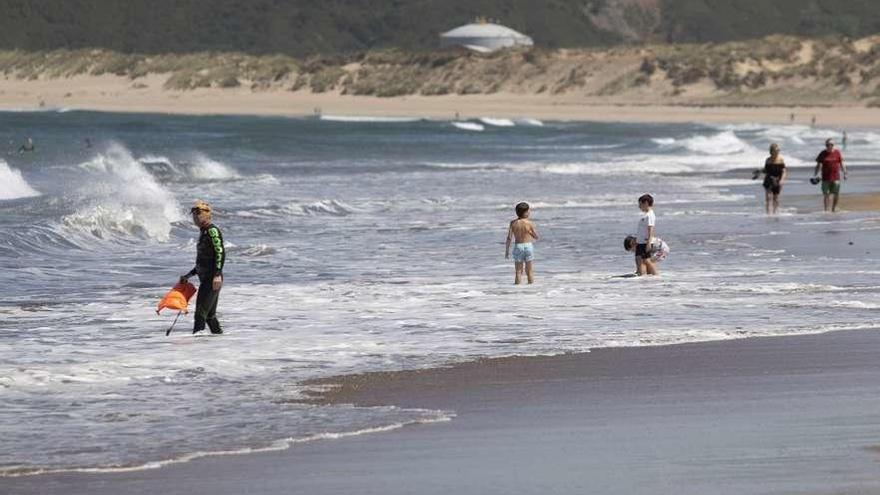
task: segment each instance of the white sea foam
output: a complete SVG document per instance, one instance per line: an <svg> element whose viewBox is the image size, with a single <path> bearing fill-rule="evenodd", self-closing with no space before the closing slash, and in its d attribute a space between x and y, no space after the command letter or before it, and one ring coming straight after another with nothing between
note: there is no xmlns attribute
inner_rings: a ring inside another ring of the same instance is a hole
<svg viewBox="0 0 880 495"><path fill-rule="evenodd" d="M561 202L535 201L529 203L532 208L560 209L575 208L587 208L602 207L618 205L627 205L631 204L631 199L619 196L611 196L603 195L587 200L577 201L579 200L569 200ZM510 210L510 205L497 205L498 210Z"/></svg>
<svg viewBox="0 0 880 495"><path fill-rule="evenodd" d="M157 177L163 180L221 181L237 179L241 176L236 170L225 164L211 158L200 152L191 153L186 161L177 162L166 156L160 155L145 155L137 160Z"/></svg>
<svg viewBox="0 0 880 495"><path fill-rule="evenodd" d="M353 214L363 210L340 200L330 199L323 200L309 201L295 201L279 206L271 205L257 206L237 213L238 216L246 218L264 218L298 216L320 216L324 215L341 217Z"/></svg>
<svg viewBox="0 0 880 495"><path fill-rule="evenodd" d="M405 123L418 122L424 119L416 117L403 117L369 116L356 116L334 115L321 115L319 120L337 122L362 123Z"/></svg>
<svg viewBox="0 0 880 495"><path fill-rule="evenodd" d="M353 437L383 433L414 425L422 425L449 422L455 418L455 413L447 411L436 411L414 409L410 412L423 415L424 417L408 421L350 431L318 433L302 437L296 437L277 440L268 445L261 447L249 447L232 450L210 451L201 451L189 453L176 458L147 462L139 465L48 469L44 468L34 468L23 466L15 466L0 468L0 478L8 478L39 475L67 473L82 473L105 474L145 471L162 468L170 465L187 463L200 458L243 455L287 450L295 445L319 441L336 440Z"/></svg>
<svg viewBox="0 0 880 495"><path fill-rule="evenodd" d="M532 126L539 127L543 127L544 123L540 120L532 118L518 118L513 120L516 125Z"/></svg>
<svg viewBox="0 0 880 495"><path fill-rule="evenodd" d="M11 167L4 160L0 159L0 200L9 200L36 196L41 194L31 187L24 178L19 170Z"/></svg>
<svg viewBox="0 0 880 495"><path fill-rule="evenodd" d="M279 251L275 248L266 244L259 244L240 247L228 242L227 241L226 246L227 251L231 253L236 253L241 256L250 257L257 257L270 256L275 254Z"/></svg>
<svg viewBox="0 0 880 495"><path fill-rule="evenodd" d="M239 173L235 170L227 165L212 159L201 153L194 153L193 160L189 172L190 176L196 179L213 180L226 180L238 178L240 177Z"/></svg>
<svg viewBox="0 0 880 495"><path fill-rule="evenodd" d="M620 158L613 158L597 162L583 162L544 164L538 166L542 171L548 173L574 175L622 175L645 174L677 174L699 172L718 172L743 168L743 160L724 156L718 157L707 157L689 156L675 157L659 155L630 155Z"/></svg>
<svg viewBox="0 0 880 495"><path fill-rule="evenodd" d="M516 125L513 120L504 118L499 118L483 117L478 120L487 125L499 127L512 127Z"/></svg>
<svg viewBox="0 0 880 495"><path fill-rule="evenodd" d="M138 158L138 161L142 163L151 163L164 164L170 166L174 165L173 164L172 160L166 156L162 155L154 155L148 154Z"/></svg>
<svg viewBox="0 0 880 495"><path fill-rule="evenodd" d="M81 168L91 175L89 183L78 192L85 200L85 204L63 218L63 222L66 226L85 232L101 239L118 235L145 237L163 241L168 240L172 223L182 219L181 207L174 197L154 179L124 146L113 143L90 161L81 164Z"/></svg>
<svg viewBox="0 0 880 495"><path fill-rule="evenodd" d="M654 140L659 144L666 146L674 146L683 148L692 152L708 155L723 155L740 154L748 152L757 152L755 148L735 135L734 131L725 131L711 136L697 135L687 138L679 140Z"/></svg>
<svg viewBox="0 0 880 495"><path fill-rule="evenodd" d="M473 131L484 131L485 127L481 124L470 122L459 122L455 121L455 122L450 123L455 127L462 130Z"/></svg>

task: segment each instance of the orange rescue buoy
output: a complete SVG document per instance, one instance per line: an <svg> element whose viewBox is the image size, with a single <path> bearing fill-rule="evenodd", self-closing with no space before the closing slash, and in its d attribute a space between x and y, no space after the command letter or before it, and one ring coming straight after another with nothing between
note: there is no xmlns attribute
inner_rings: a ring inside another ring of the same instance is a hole
<svg viewBox="0 0 880 495"><path fill-rule="evenodd" d="M188 282L180 282L175 285L160 301L156 310L157 314L163 309L167 308L188 313L188 303L197 290L195 286Z"/></svg>

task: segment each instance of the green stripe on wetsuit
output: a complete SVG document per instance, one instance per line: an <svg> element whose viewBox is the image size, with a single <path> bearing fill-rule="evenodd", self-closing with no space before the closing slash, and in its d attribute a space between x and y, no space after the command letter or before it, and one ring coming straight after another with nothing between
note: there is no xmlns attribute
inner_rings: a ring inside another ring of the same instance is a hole
<svg viewBox="0 0 880 495"><path fill-rule="evenodd" d="M209 235L214 249L215 267L218 272L222 271L223 265L224 252L223 249L223 243L218 229L212 226L208 230Z"/></svg>

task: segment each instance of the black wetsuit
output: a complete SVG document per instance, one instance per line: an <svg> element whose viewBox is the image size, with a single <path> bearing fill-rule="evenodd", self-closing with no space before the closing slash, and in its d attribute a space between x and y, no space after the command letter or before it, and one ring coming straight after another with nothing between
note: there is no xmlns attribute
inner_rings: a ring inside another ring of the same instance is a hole
<svg viewBox="0 0 880 495"><path fill-rule="evenodd" d="M220 291L213 290L213 279L215 275L222 275L222 270L226 259L222 234L214 224L210 224L201 230L197 246L196 266L186 275L198 275L200 281L197 297L193 333L204 330L206 322L212 333L223 333L220 324L216 317L216 310Z"/></svg>
<svg viewBox="0 0 880 495"><path fill-rule="evenodd" d="M785 167L784 162L776 163L772 163L769 157L765 163L764 173L765 177L763 187L773 194L778 195L781 191L781 186L780 182L782 178Z"/></svg>

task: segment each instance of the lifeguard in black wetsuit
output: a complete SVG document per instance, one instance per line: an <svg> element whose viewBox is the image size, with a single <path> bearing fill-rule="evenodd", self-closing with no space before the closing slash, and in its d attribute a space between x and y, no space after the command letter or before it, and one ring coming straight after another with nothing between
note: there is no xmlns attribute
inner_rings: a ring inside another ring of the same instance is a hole
<svg viewBox="0 0 880 495"><path fill-rule="evenodd" d="M219 294L223 280L222 270L225 262L225 251L221 232L212 222L212 211L210 205L200 200L195 202L191 210L192 217L194 224L200 228L200 235L197 246L196 266L188 273L180 277L181 282L194 275L198 275L200 282L197 297L193 334L205 329L206 323L212 334L219 334L223 333L219 322L216 317L216 312Z"/></svg>

